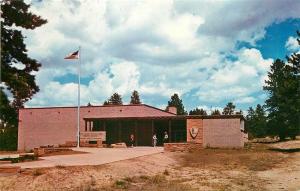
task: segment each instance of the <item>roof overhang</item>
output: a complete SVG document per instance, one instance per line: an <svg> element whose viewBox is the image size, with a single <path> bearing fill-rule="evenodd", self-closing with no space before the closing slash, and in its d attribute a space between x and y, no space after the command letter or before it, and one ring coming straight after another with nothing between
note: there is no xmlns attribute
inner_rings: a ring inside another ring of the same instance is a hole
<svg viewBox="0 0 300 191"><path fill-rule="evenodd" d="M106 118L94 116L95 117L87 117L83 119L89 121L96 120L176 120L195 119L239 119L244 120L244 119L243 115L206 115L208 116L202 115L177 115L175 116L152 116L134 117L112 117Z"/></svg>

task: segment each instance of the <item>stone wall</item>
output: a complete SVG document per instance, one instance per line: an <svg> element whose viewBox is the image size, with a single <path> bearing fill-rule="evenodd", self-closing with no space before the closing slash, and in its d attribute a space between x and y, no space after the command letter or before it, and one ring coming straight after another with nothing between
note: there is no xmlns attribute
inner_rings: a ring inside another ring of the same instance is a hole
<svg viewBox="0 0 300 191"><path fill-rule="evenodd" d="M187 142L192 143L204 144L203 143L203 119L187 119ZM197 129L198 132L195 138L193 138L191 134L191 129L193 128Z"/></svg>
<svg viewBox="0 0 300 191"><path fill-rule="evenodd" d="M203 144L195 143L165 143L164 146L164 151L171 152L179 152L177 151L184 152L188 152L198 150L203 148L202 145Z"/></svg>

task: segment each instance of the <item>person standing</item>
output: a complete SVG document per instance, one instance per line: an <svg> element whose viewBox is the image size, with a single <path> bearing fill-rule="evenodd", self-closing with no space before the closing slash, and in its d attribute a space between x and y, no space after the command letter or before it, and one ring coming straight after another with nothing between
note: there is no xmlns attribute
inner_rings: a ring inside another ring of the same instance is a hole
<svg viewBox="0 0 300 191"><path fill-rule="evenodd" d="M155 133L153 136L153 146L156 147L157 143L157 138Z"/></svg>
<svg viewBox="0 0 300 191"><path fill-rule="evenodd" d="M163 143L168 143L169 139L169 137L167 131L165 131L164 134Z"/></svg>
<svg viewBox="0 0 300 191"><path fill-rule="evenodd" d="M134 139L134 135L132 133L130 136L130 143L131 147L134 147L135 140Z"/></svg>

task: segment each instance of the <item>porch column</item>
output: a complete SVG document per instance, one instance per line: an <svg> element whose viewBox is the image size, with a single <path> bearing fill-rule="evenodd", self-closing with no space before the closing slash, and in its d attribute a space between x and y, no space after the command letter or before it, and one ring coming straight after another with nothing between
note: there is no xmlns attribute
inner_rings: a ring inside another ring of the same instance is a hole
<svg viewBox="0 0 300 191"><path fill-rule="evenodd" d="M168 123L169 139L170 144L172 142L171 135L171 120L169 120Z"/></svg>
<svg viewBox="0 0 300 191"><path fill-rule="evenodd" d="M152 137L154 133L154 122L155 121L151 120L151 124L152 132Z"/></svg>
<svg viewBox="0 0 300 191"><path fill-rule="evenodd" d="M91 129L92 121L89 121L89 130L87 131L91 131Z"/></svg>
<svg viewBox="0 0 300 191"><path fill-rule="evenodd" d="M152 146L154 144L153 141L152 136L153 138L154 130L154 121L152 119L151 123L152 133L151 138Z"/></svg>
<svg viewBox="0 0 300 191"><path fill-rule="evenodd" d="M122 126L121 121L119 121L118 126L118 139L120 143L121 141L121 129L122 131L121 126Z"/></svg>
<svg viewBox="0 0 300 191"><path fill-rule="evenodd" d="M137 133L137 121L135 121L134 124L134 132L135 142L135 146L139 145L138 144Z"/></svg>

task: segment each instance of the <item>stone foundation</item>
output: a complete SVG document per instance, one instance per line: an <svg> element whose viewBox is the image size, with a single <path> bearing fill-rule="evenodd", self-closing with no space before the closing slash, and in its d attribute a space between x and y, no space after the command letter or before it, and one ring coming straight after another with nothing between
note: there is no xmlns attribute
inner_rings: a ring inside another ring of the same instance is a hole
<svg viewBox="0 0 300 191"><path fill-rule="evenodd" d="M164 146L164 151L171 152L179 152L177 151L184 152L189 152L197 150L203 149L202 144L196 143L165 143Z"/></svg>
<svg viewBox="0 0 300 191"><path fill-rule="evenodd" d="M98 140L96 141L94 142L96 143L90 143L90 141L80 141L80 146L83 147L97 147L98 148L103 147L102 142L102 140Z"/></svg>
<svg viewBox="0 0 300 191"><path fill-rule="evenodd" d="M50 154L56 152L54 153L61 152L72 151L72 149L68 148L34 148L34 156L44 156L46 154Z"/></svg>

